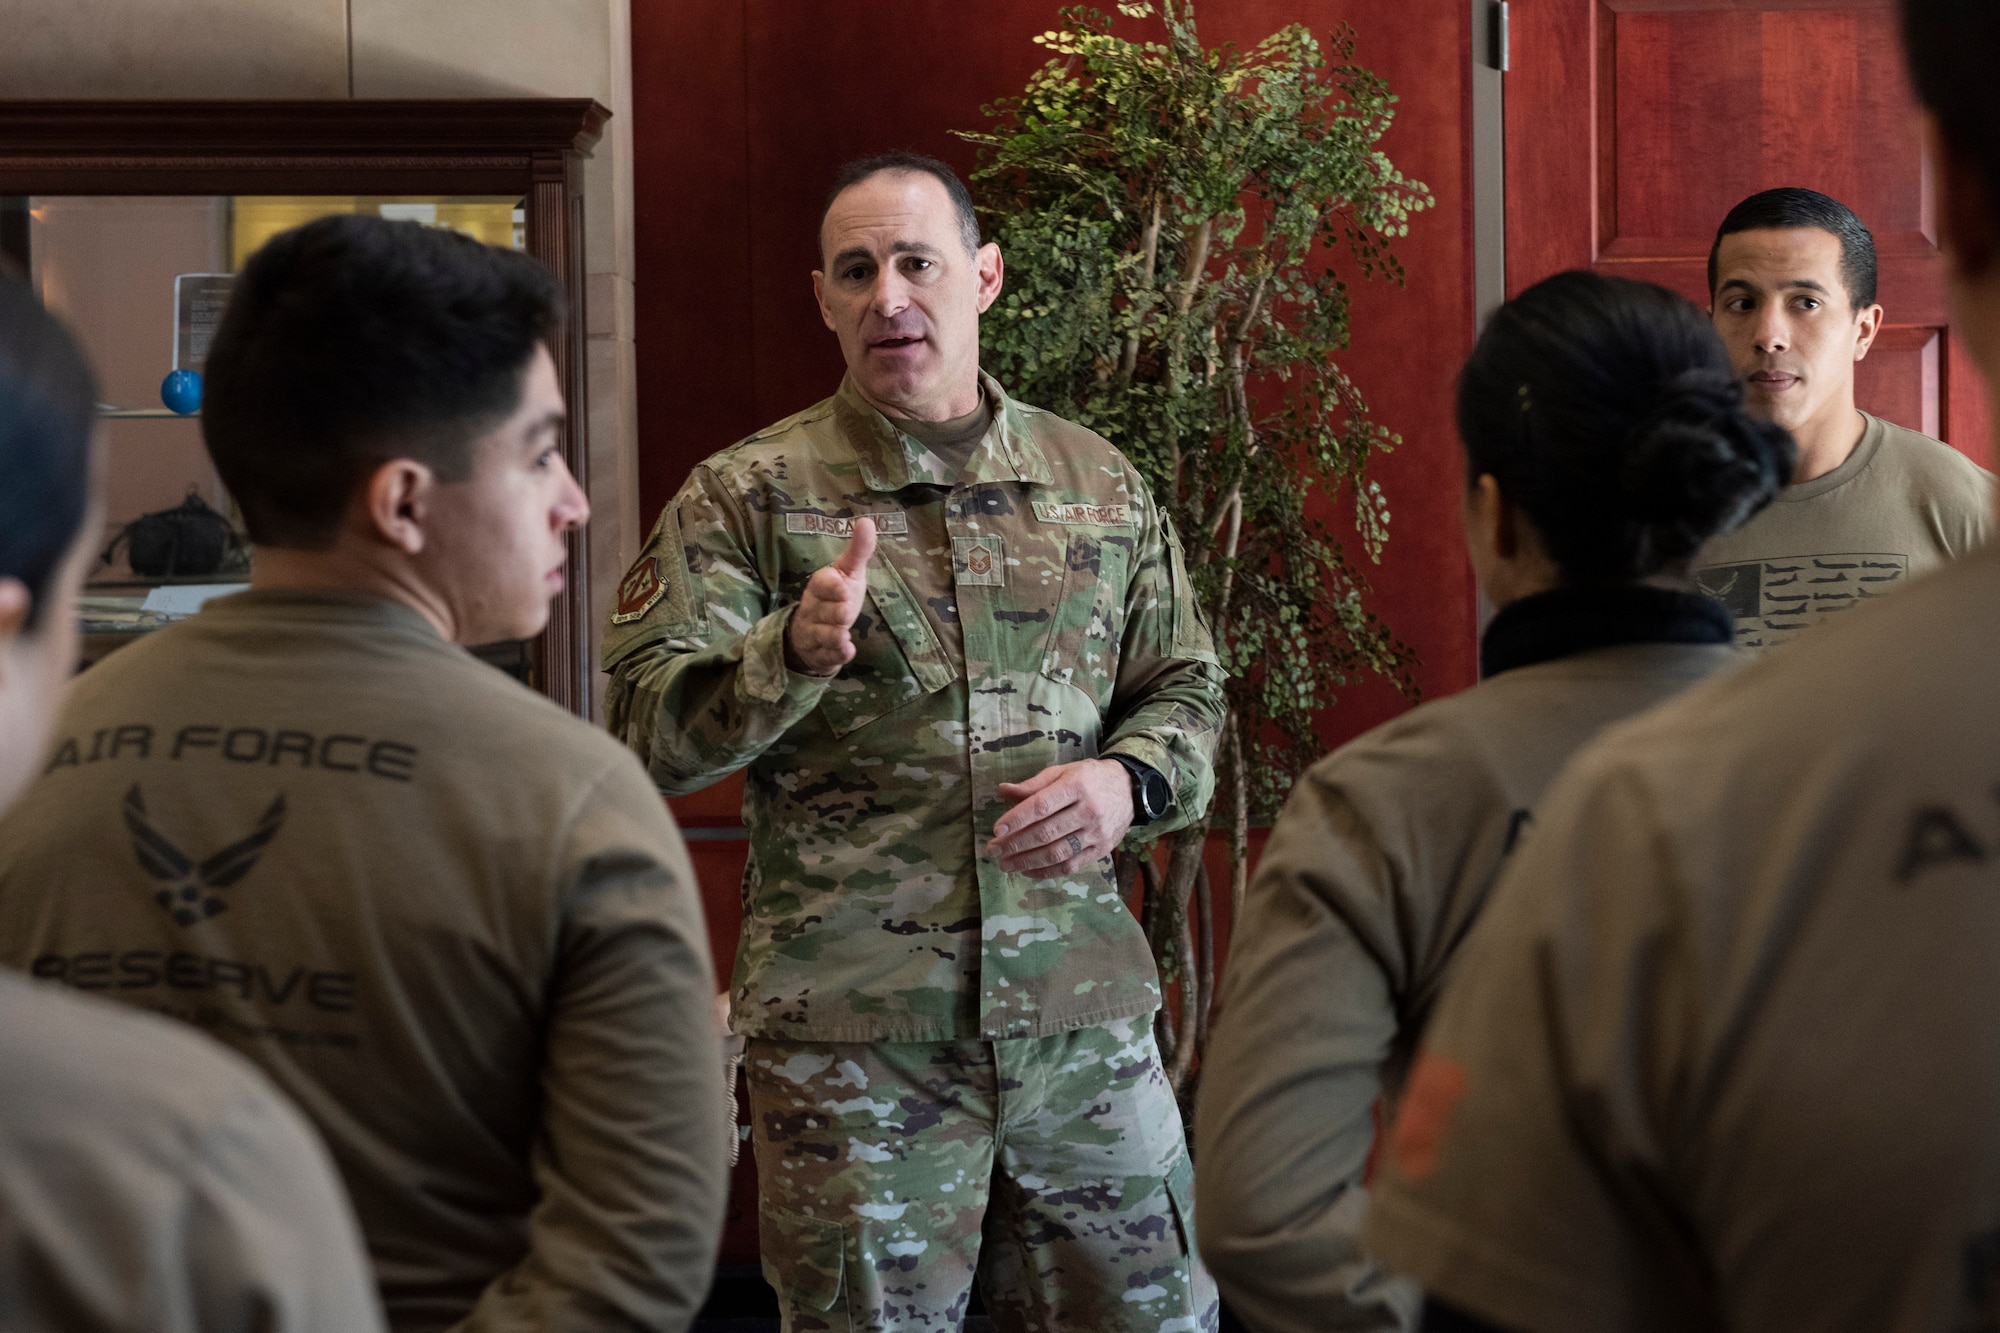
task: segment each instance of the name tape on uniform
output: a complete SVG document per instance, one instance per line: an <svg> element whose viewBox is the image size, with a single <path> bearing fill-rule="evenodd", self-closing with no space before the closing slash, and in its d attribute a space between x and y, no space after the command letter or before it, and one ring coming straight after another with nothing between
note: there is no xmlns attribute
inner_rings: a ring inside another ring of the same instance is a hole
<svg viewBox="0 0 2000 1333"><path fill-rule="evenodd" d="M866 513L852 517L837 517L811 512L791 511L786 513L786 529L788 533L823 535L845 538L853 536L855 519L863 517L873 519L879 536L906 535L908 531L908 515L902 512Z"/></svg>
<svg viewBox="0 0 2000 1333"><path fill-rule="evenodd" d="M1078 525L1117 526L1131 526L1130 506L1124 503L1103 505L1083 503L1069 503L1036 501L1031 504L1036 517L1043 522Z"/></svg>

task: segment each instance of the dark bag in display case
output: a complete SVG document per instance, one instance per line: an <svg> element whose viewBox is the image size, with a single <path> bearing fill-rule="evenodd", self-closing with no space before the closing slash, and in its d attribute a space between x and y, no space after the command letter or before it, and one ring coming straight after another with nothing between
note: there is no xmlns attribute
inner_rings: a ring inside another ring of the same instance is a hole
<svg viewBox="0 0 2000 1333"><path fill-rule="evenodd" d="M249 565L246 547L228 518L191 491L178 507L146 514L126 525L107 547L100 560L104 565L113 563L122 544L131 570L141 577L199 577L242 572Z"/></svg>

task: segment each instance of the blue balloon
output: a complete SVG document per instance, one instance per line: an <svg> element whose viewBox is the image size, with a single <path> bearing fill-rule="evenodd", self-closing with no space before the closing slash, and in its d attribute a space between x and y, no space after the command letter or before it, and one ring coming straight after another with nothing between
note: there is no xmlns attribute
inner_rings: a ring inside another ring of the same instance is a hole
<svg viewBox="0 0 2000 1333"><path fill-rule="evenodd" d="M198 411L201 405L203 389L203 378L197 371L177 369L170 372L162 382L160 393L164 405L177 414L190 415Z"/></svg>

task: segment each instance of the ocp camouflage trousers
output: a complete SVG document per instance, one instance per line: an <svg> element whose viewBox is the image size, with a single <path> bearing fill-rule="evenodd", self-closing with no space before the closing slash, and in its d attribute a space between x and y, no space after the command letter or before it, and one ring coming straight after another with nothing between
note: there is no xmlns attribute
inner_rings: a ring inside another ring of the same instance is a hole
<svg viewBox="0 0 2000 1333"><path fill-rule="evenodd" d="M765 1274L779 1294L786 1333L960 1329L976 1270L994 1324L1002 1330L1080 1333L1211 1333L1218 1317L1215 1287L1193 1253L1192 1175L1181 1122L1145 1017L1038 1038L936 1043L831 1043L752 1039L746 1057Z"/></svg>

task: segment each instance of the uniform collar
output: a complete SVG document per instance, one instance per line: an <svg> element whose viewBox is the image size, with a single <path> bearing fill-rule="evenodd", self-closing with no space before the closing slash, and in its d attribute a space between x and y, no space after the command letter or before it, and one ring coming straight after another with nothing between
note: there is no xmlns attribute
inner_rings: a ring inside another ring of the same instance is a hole
<svg viewBox="0 0 2000 1333"><path fill-rule="evenodd" d="M1051 476L1047 461L1032 438L1023 408L1009 397L994 378L982 371L979 378L993 410L993 422L969 455L964 472L957 478L947 477L945 465L919 441L899 429L861 395L849 376L844 376L835 398L837 420L856 455L862 479L871 491L894 492L914 484L949 486L959 482L1017 481L1037 485L1050 485Z"/></svg>
<svg viewBox="0 0 2000 1333"><path fill-rule="evenodd" d="M1611 646L1636 643L1727 644L1734 639L1734 618L1719 602L1698 594L1645 585L1562 588L1529 596L1498 611L1481 640L1481 677L1490 678L1505 671Z"/></svg>

